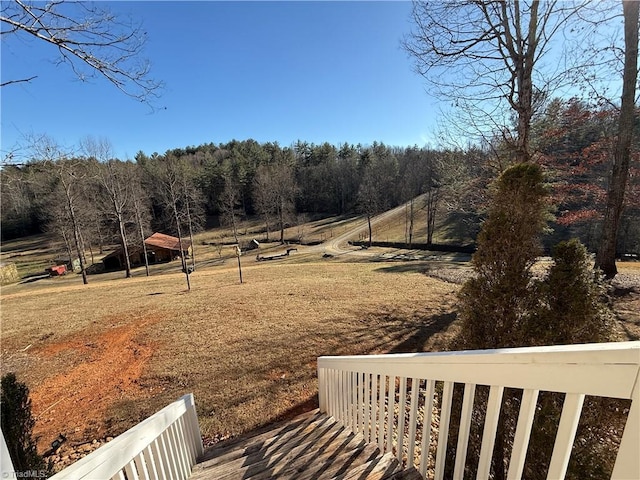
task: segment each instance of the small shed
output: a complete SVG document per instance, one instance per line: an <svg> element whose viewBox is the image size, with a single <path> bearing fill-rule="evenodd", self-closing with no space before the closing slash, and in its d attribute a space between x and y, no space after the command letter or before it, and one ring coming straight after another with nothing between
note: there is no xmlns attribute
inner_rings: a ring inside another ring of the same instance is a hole
<svg viewBox="0 0 640 480"><path fill-rule="evenodd" d="M156 262L170 261L181 256L188 257L190 256L192 247L190 241L183 239L181 240L176 237L160 233L155 233L145 240L145 242L149 258L153 257Z"/></svg>
<svg viewBox="0 0 640 480"><path fill-rule="evenodd" d="M118 247L117 249L105 256L102 260L105 270L119 270L125 268L125 256L122 247ZM143 249L141 247L132 245L128 247L129 259L130 265L133 267L143 265L144 261Z"/></svg>
<svg viewBox="0 0 640 480"><path fill-rule="evenodd" d="M191 241L183 239L182 242L176 237L160 233L155 233L149 237L145 241L148 262L151 264L156 263L168 262L183 255L188 258L191 253ZM105 270L117 270L124 269L125 263L123 248L119 247L102 259ZM133 268L144 264L144 255L142 247L133 245L128 247L130 264Z"/></svg>

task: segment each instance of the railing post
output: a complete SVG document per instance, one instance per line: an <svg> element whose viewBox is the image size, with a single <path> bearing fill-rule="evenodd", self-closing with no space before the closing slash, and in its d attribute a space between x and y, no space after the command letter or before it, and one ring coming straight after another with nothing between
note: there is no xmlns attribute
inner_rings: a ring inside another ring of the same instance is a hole
<svg viewBox="0 0 640 480"><path fill-rule="evenodd" d="M318 384L318 396L319 408L320 412L325 412L325 402L323 389L324 385L324 379L323 377L324 369L320 367L320 360L318 360L317 372Z"/></svg>

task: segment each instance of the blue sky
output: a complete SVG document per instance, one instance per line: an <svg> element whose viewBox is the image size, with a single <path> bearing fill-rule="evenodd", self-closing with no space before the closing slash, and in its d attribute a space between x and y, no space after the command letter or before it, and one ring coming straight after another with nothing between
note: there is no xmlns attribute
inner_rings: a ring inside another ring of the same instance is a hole
<svg viewBox="0 0 640 480"><path fill-rule="evenodd" d="M133 158L137 151L164 153L168 149L213 142L217 143L252 138L260 142L276 141L285 146L297 141L366 144L378 141L397 146L434 144L438 103L426 93L424 80L412 71L412 63L399 43L410 28L411 2L109 2L108 7L116 14L129 15L142 21L149 38L143 55L152 62L152 77L166 84L156 112L129 98L101 78L80 83L68 68L52 65L56 50L41 42L19 40L15 35L2 44L2 81L35 72L39 77L30 83L2 87L2 157L17 144L24 144L24 134L47 134L63 145L72 145L88 135L110 139L118 158Z"/></svg>

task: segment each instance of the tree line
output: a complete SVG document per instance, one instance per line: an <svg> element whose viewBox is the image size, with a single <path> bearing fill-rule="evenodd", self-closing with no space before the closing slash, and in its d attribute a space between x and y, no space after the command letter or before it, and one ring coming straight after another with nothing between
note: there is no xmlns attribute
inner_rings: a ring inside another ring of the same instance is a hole
<svg viewBox="0 0 640 480"><path fill-rule="evenodd" d="M204 227L220 223L230 227L238 243L239 222L258 215L264 223L264 240L284 242L285 228L299 223L301 216L362 214L369 219L381 212L407 202L406 243L432 243L437 222L449 224L452 240L475 237L484 214L487 184L503 167L495 161L507 147L499 138L464 149L436 149L425 147L397 147L375 142L369 146L318 144L299 141L290 146L246 140L173 149L162 154L138 152L133 161L114 158L112 145L105 139L85 138L73 149L64 149L52 139L45 136L31 139L30 161L20 165L5 165L0 172L2 187L2 239L7 239L47 231L62 239L71 251L101 251L106 244L137 245L152 230L185 237ZM616 121L615 111L605 107L595 109L576 99L554 99L532 119L531 148L535 162L544 165L553 191L557 220L554 227L560 237L577 236L592 250L596 250L603 211ZM629 190L618 246L619 252L639 250L638 152L636 139L633 150ZM420 239L414 233L420 224L427 233Z"/></svg>
<svg viewBox="0 0 640 480"><path fill-rule="evenodd" d="M83 139L74 151L65 150L46 136L35 140L31 161L20 165L5 165L0 172L2 183L2 234L4 239L42 232L50 232L68 240L72 248L78 236L78 243L99 247L112 242L114 238L131 237L140 227L185 236L219 219L222 224L230 226L237 239L239 222L258 215L263 220L265 239L284 241L284 228L296 224L299 215L345 215L361 213L371 216L424 194L428 194L430 209L415 203L413 222L423 221L433 226L439 206L446 200L448 208L453 208L453 199L444 195L445 191L453 191L485 154L479 149L464 151L448 151L414 147L401 148L375 143L371 146L298 143L287 147L249 140L174 149L163 154L138 152L132 162L113 158L111 145L107 140Z"/></svg>

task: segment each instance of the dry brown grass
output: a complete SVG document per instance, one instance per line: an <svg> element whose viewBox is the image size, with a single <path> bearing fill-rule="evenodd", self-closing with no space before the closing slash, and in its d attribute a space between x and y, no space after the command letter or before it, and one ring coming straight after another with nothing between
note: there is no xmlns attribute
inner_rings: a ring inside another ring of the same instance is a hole
<svg viewBox="0 0 640 480"><path fill-rule="evenodd" d="M316 400L316 358L321 355L440 349L453 325L453 294L457 287L424 276L421 263L397 271L375 263L314 262L299 264L249 264L243 270L245 283L240 285L234 263L199 271L192 276L192 292L185 292L183 276L179 273L94 282L86 286L72 282L41 286L21 285L2 292L2 369L15 371L34 393L34 413L40 418L36 430L45 445L58 429L78 441L89 436L103 437L120 431L185 393L194 391L203 433L209 437L240 433L294 412L313 407ZM113 382L117 369L126 369L128 378ZM91 378L84 388L81 377L73 384L74 375ZM100 405L92 403L97 395L104 401ZM56 383L65 387L52 395ZM139 372L139 378L131 378L131 372Z"/></svg>
<svg viewBox="0 0 640 480"><path fill-rule="evenodd" d="M178 261L152 267L152 277L144 277L144 268L137 268L130 280L120 272L89 276L88 286L83 286L79 274L2 287L2 372L15 371L32 391L41 449L61 431L75 442L119 433L183 394L194 391L203 433L210 438L232 435L315 406L317 390L316 359L321 355L440 350L457 328L454 318L457 286L423 275L425 270L460 269L460 265L441 262L371 262L369 258L344 256L323 260L321 249L302 247L289 257L269 262L256 262L254 252L242 257L245 284L239 285L236 259L230 246L219 260L216 248L205 243L227 234L218 231L198 233L195 244L198 269L192 277L192 291L188 293ZM3 257L16 262L23 272L44 268L53 255L41 236L3 244ZM319 239L341 234L362 218L320 220L312 223L305 235ZM638 293L617 303L621 324L630 339L638 339ZM261 254L281 254L286 247L274 244L261 247ZM640 263L618 264L621 272L640 274ZM369 249L369 254L376 256L383 249ZM389 233L399 229L389 225Z"/></svg>

